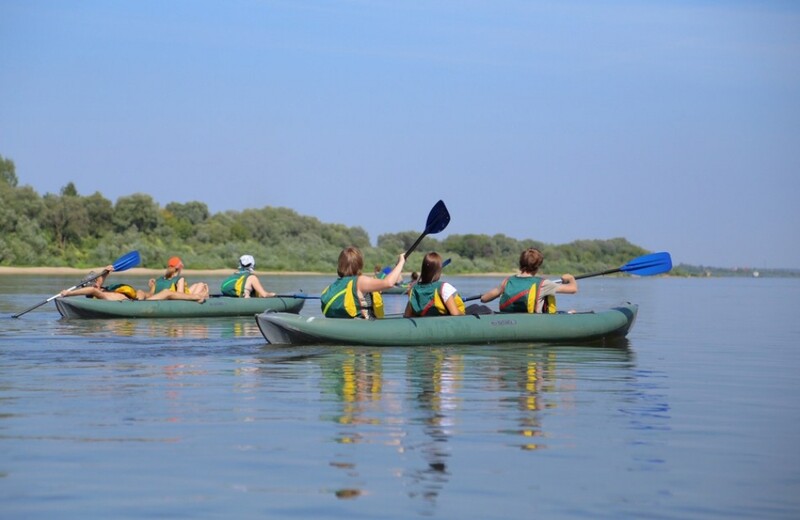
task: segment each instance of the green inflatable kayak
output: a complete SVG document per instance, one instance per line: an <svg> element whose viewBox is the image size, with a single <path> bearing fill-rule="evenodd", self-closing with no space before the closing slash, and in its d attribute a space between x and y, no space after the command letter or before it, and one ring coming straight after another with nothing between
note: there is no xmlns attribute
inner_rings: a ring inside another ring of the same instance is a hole
<svg viewBox="0 0 800 520"><path fill-rule="evenodd" d="M60 314L65 318L73 319L78 318L100 319L105 318L184 318L207 317L250 316L267 311L279 311L289 313L299 313L306 299L291 297L253 298L236 298L220 296L210 298L202 303L178 300L145 301L114 301L82 297L56 298L55 303Z"/></svg>
<svg viewBox="0 0 800 520"><path fill-rule="evenodd" d="M624 337L633 325L638 311L638 305L628 303L607 310L566 314L494 314L416 318L395 317L378 320L341 319L301 316L278 312L265 312L256 316L257 323L266 340L272 344L322 344L388 346L414 346L468 344L491 344L505 342L572 343L600 342L610 339Z"/></svg>

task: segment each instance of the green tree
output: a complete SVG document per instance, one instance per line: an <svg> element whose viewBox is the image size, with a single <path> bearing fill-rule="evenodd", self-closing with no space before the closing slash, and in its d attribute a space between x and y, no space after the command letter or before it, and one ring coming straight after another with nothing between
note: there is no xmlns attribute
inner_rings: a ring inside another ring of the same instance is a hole
<svg viewBox="0 0 800 520"><path fill-rule="evenodd" d="M157 229L161 222L161 216L159 206L150 195L139 193L128 196L120 197L114 207L113 218L114 227L117 232L124 232L134 227L138 232L148 233Z"/></svg>
<svg viewBox="0 0 800 520"><path fill-rule="evenodd" d="M469 234L465 235L452 235L447 237L442 244L445 250L457 253L461 256L473 260L476 258L485 258L494 256L494 245L492 239L486 235Z"/></svg>
<svg viewBox="0 0 800 520"><path fill-rule="evenodd" d="M165 206L165 210L173 215L176 219L186 221L192 225L196 225L202 223L210 217L210 213L206 204L201 202L191 201L184 204L175 202L170 202Z"/></svg>
<svg viewBox="0 0 800 520"><path fill-rule="evenodd" d="M73 182L69 182L68 184L63 187L60 192L62 196L67 196L78 197L78 192Z"/></svg>
<svg viewBox="0 0 800 520"><path fill-rule="evenodd" d="M7 233L13 233L17 231L20 222L24 221L37 222L42 215L44 208L42 198L30 186L18 187L14 187L8 184L0 183L0 231Z"/></svg>
<svg viewBox="0 0 800 520"><path fill-rule="evenodd" d="M16 175L14 162L10 159L7 159L0 155L0 183L4 183L12 187L16 187L18 184L18 179Z"/></svg>
<svg viewBox="0 0 800 520"><path fill-rule="evenodd" d="M97 192L87 197L83 197L83 203L86 209L89 222L91 223L89 227L89 235L95 237L101 237L111 230L114 210L111 201L107 199L99 192Z"/></svg>
<svg viewBox="0 0 800 520"><path fill-rule="evenodd" d="M73 195L58 195L47 194L44 198L45 210L43 214L42 221L44 228L50 230L58 248L63 252L69 244L77 245L83 236L89 236L89 218L87 210L80 197Z"/></svg>

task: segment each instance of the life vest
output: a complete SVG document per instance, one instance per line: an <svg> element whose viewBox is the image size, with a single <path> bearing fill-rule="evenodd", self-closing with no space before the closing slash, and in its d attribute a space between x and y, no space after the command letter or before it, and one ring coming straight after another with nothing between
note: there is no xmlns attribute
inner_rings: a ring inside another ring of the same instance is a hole
<svg viewBox="0 0 800 520"><path fill-rule="evenodd" d="M499 312L512 313L535 313L536 311L542 280L540 277L533 277L513 276L507 278L504 282L504 290L500 298L499 307ZM549 295L544 298L541 313L556 313L556 303L554 295Z"/></svg>
<svg viewBox="0 0 800 520"><path fill-rule="evenodd" d="M415 283L410 290L409 299L413 312L415 316L428 316L449 315L441 291L443 283L439 281L428 284ZM462 313L466 310L463 300L457 292L450 297L455 298L455 302L457 306Z"/></svg>
<svg viewBox="0 0 800 520"><path fill-rule="evenodd" d="M354 318L363 317L362 311L366 310L369 317L384 318L384 310L382 296L378 291L365 295L365 301L361 302L358 296L357 287L357 276L349 276L337 279L322 291L320 298L322 314L330 318Z"/></svg>
<svg viewBox="0 0 800 520"><path fill-rule="evenodd" d="M236 272L224 280L221 285L221 291L224 296L237 297L243 297L247 278L252 274L249 270L243 269Z"/></svg>
<svg viewBox="0 0 800 520"><path fill-rule="evenodd" d="M102 287L102 290L109 292L114 292L119 293L124 295L130 299L135 300L137 299L137 293L136 289L132 286L127 284L116 284L106 287Z"/></svg>
<svg viewBox="0 0 800 520"><path fill-rule="evenodd" d="M165 289L168 289L172 291L177 291L178 282L184 277L180 276L168 279L164 276L161 277L155 280L155 286L154 290L156 294L157 293ZM185 289L184 292L188 293L188 287L184 284Z"/></svg>

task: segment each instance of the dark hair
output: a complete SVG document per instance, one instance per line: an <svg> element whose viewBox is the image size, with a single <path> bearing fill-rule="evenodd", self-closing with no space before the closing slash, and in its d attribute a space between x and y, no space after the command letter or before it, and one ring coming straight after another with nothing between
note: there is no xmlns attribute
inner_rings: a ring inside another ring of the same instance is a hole
<svg viewBox="0 0 800 520"><path fill-rule="evenodd" d="M437 252L429 252L423 259L419 281L419 283L424 284L432 283L434 281L438 280L442 269L442 258Z"/></svg>
<svg viewBox="0 0 800 520"><path fill-rule="evenodd" d="M543 261L543 255L538 249L532 248L528 248L521 253L519 260L519 268L522 273L536 274Z"/></svg>
<svg viewBox="0 0 800 520"><path fill-rule="evenodd" d="M356 276L361 274L363 267L363 257L361 252L357 247L351 246L342 250L339 256L338 261L337 273L339 277L350 276Z"/></svg>

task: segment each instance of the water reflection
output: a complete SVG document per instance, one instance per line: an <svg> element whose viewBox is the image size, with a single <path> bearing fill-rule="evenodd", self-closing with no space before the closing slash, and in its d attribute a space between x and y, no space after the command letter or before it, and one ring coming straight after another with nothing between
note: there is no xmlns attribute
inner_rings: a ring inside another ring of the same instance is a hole
<svg viewBox="0 0 800 520"><path fill-rule="evenodd" d="M55 331L59 334L67 336L100 336L164 338L175 339L179 338L196 339L227 338L257 338L261 336L257 326L252 318L242 317L234 318L196 319L134 319L58 320L55 326Z"/></svg>
<svg viewBox="0 0 800 520"><path fill-rule="evenodd" d="M611 379L613 385L636 378L632 351L626 348L546 347L531 348L528 344L479 347L397 348L393 349L362 347L317 349L314 355L303 356L303 361L311 360L319 365L321 373L320 390L327 405L322 419L338 425L333 442L348 449L338 450L329 465L342 471L347 479L354 480L361 476L355 445L370 444L391 447L395 454L393 475L402 480L409 497L420 500L432 508L452 477L452 440L457 437L462 443L465 436L479 436L481 441L495 436L502 445L531 453L547 447L547 416L555 411L575 408L579 386L591 378L594 367L601 368L606 377L618 371ZM337 491L338 498L356 498L366 491L359 486L348 486ZM264 357L265 365L288 362L288 358L271 359ZM640 402L644 397L631 393L625 401ZM648 417L638 416L631 421L647 421Z"/></svg>
<svg viewBox="0 0 800 520"><path fill-rule="evenodd" d="M419 352L420 355L407 358L407 380L411 390L410 395L415 398L412 404L417 412L412 417L413 422L421 424L424 435L421 441L409 448L420 453L425 465L408 471L406 476L410 481L410 489L408 493L411 498L421 498L430 505L434 505L437 498L450 477L448 469L448 460L450 456L448 441L457 428L457 413L460 406L460 397L459 393L462 388L464 371L464 357L455 351L438 348Z"/></svg>

